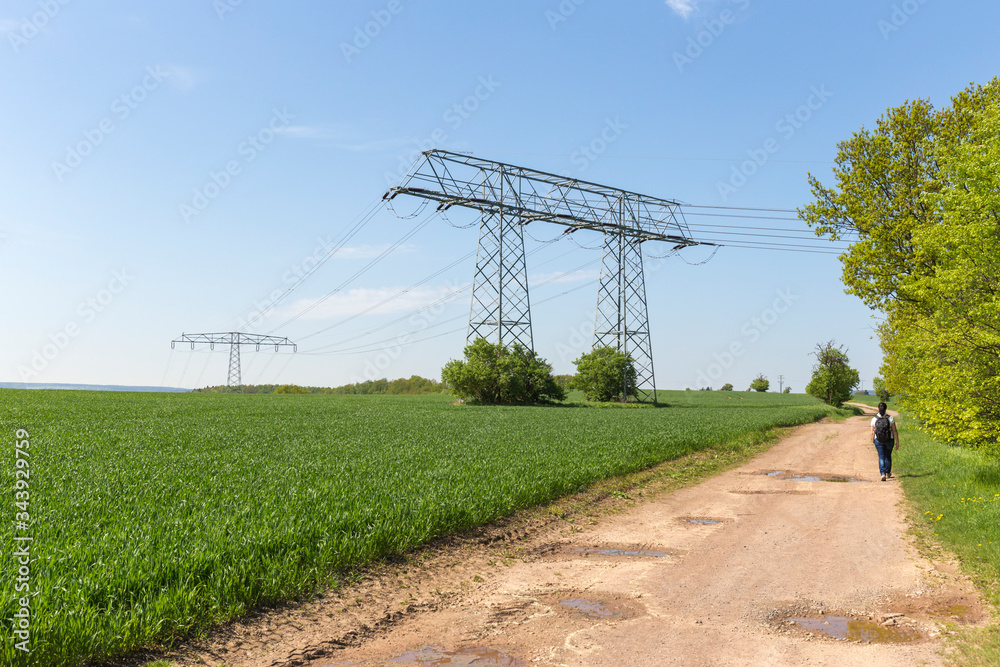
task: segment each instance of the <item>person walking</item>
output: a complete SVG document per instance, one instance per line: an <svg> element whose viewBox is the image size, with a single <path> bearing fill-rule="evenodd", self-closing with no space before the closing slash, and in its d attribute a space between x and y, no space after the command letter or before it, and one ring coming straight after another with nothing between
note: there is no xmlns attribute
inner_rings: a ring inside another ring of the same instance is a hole
<svg viewBox="0 0 1000 667"><path fill-rule="evenodd" d="M892 416L887 414L887 404L881 401L878 405L878 413L871 421L871 433L879 458L879 469L881 476L881 481L885 481L892 476L891 470L892 464L891 458L893 449L899 450L899 438L896 424Z"/></svg>

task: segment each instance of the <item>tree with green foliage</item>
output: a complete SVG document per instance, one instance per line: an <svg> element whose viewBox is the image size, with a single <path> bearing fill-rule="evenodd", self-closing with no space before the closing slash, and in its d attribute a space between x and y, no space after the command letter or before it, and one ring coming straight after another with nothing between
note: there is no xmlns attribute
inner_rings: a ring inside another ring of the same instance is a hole
<svg viewBox="0 0 1000 667"><path fill-rule="evenodd" d="M880 377L875 377L873 380L873 391L877 398L882 402L888 402L891 397L891 394L886 387L884 380Z"/></svg>
<svg viewBox="0 0 1000 667"><path fill-rule="evenodd" d="M587 400L604 402L611 401L626 401L628 396L636 396L636 374L633 358L611 347L596 347L592 352L583 354L574 362L577 372L574 387L583 391Z"/></svg>
<svg viewBox="0 0 1000 667"><path fill-rule="evenodd" d="M939 146L934 156L942 172L942 188L925 199L941 220L940 224L921 229L915 237L914 255L917 260L935 266L933 272L908 276L905 283L920 307L907 309L903 325L887 331L884 345L894 362L886 367L886 384L935 436L944 440L1000 455L1000 194L997 187L997 166L1000 162L1000 99L980 115L977 125L960 144Z"/></svg>
<svg viewBox="0 0 1000 667"><path fill-rule="evenodd" d="M759 392L767 392L770 386L769 381L763 373L760 373L751 383L749 389Z"/></svg>
<svg viewBox="0 0 1000 667"><path fill-rule="evenodd" d="M293 384L284 384L286 385L281 385L275 388L274 393L277 394L309 394L311 393L309 389Z"/></svg>
<svg viewBox="0 0 1000 667"><path fill-rule="evenodd" d="M555 381L562 387L567 390L573 388L575 376L571 374L561 374L554 376Z"/></svg>
<svg viewBox="0 0 1000 667"><path fill-rule="evenodd" d="M1000 454L1000 305L997 278L1000 273L1000 198L996 185L996 166L1000 157L1000 77L984 87L973 85L954 97L948 107L936 111L928 101L918 100L887 111L872 131L863 129L839 145L835 188L826 188L810 175L815 201L799 213L820 234L838 240L856 235L858 239L841 257L846 288L884 316L879 332L884 358L881 371L885 386L936 438Z"/></svg>
<svg viewBox="0 0 1000 667"><path fill-rule="evenodd" d="M720 389L720 391L733 391L733 385L730 383L725 383Z"/></svg>
<svg viewBox="0 0 1000 667"><path fill-rule="evenodd" d="M442 370L442 380L447 383L455 394L464 400L481 404L518 404L522 405L564 400L566 395L565 390L553 379L551 366L533 352L518 344L507 347L479 338L464 349L465 360L450 360Z"/></svg>
<svg viewBox="0 0 1000 667"><path fill-rule="evenodd" d="M444 393L445 389L444 384L414 374L409 379L399 378L391 381L385 378L366 381L319 390L323 393L340 394L392 394L415 395L437 393Z"/></svg>
<svg viewBox="0 0 1000 667"><path fill-rule="evenodd" d="M837 188L827 188L811 173L808 182L816 201L800 210L800 216L819 234L837 241L856 234L858 238L841 257L843 278L848 292L856 295L872 309L885 310L891 304L918 301L907 281L908 276L931 273L934 266L933 257L916 257L914 238L918 231L941 221L941 212L928 205L927 196L940 192L943 186L942 165L935 157L935 150L960 144L976 124L977 113L1000 100L1000 82L1000 77L986 87L972 86L954 98L950 107L937 112L927 100L912 101L888 110L872 130L863 128L849 139L838 144L835 172Z"/></svg>
<svg viewBox="0 0 1000 667"><path fill-rule="evenodd" d="M836 407L840 407L844 401L850 399L853 389L860 383L860 377L857 371L849 366L847 351L836 345L835 340L831 340L825 343L817 344L816 349L817 365L814 367L811 380L806 388L806 392Z"/></svg>
<svg viewBox="0 0 1000 667"><path fill-rule="evenodd" d="M786 394L790 394L791 392L791 388L790 386L786 386L783 391L782 393Z"/></svg>

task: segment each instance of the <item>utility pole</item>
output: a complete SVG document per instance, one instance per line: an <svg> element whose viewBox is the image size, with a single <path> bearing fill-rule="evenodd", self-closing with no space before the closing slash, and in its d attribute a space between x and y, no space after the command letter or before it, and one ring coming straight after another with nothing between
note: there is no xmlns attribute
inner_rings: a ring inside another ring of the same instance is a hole
<svg viewBox="0 0 1000 667"><path fill-rule="evenodd" d="M779 374L778 378L779 382L779 393L783 393L783 382L784 376Z"/></svg>

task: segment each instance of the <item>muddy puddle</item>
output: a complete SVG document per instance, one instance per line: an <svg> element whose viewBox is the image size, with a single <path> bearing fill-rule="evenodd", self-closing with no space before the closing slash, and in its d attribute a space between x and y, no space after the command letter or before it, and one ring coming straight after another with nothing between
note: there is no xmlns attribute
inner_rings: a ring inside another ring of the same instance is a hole
<svg viewBox="0 0 1000 667"><path fill-rule="evenodd" d="M508 653L494 647L472 646L450 649L440 646L428 646L421 649L409 651L386 661L391 664L429 666L434 665L465 665L515 667L527 667L528 663L513 656Z"/></svg>
<svg viewBox="0 0 1000 667"><path fill-rule="evenodd" d="M600 601L583 598L573 598L559 601L560 605L576 610L587 616L595 618L610 618L621 617L622 613L614 610L606 604Z"/></svg>
<svg viewBox="0 0 1000 667"><path fill-rule="evenodd" d="M830 638L867 643L902 643L919 641L925 637L914 627L899 624L895 617L880 624L874 620L853 618L845 616L817 616L815 617L792 617L785 620L787 626L809 633L819 634Z"/></svg>
<svg viewBox="0 0 1000 667"><path fill-rule="evenodd" d="M587 556L597 556L639 558L646 557L661 558L673 555L669 552L655 549L639 548L595 547L582 547L569 550L569 553L580 554Z"/></svg>
<svg viewBox="0 0 1000 667"><path fill-rule="evenodd" d="M633 618L643 613L643 606L635 600L625 596L594 591L578 591L568 590L562 592L541 596L540 601L551 606L561 615L580 619L601 620L620 620Z"/></svg>
<svg viewBox="0 0 1000 667"><path fill-rule="evenodd" d="M734 489L728 491L731 493L745 495L813 495L815 491L795 490L772 490L750 489Z"/></svg>
<svg viewBox="0 0 1000 667"><path fill-rule="evenodd" d="M548 559L562 560L584 558L629 559L648 560L682 556L684 551L667 548L652 544L595 544L587 546L572 546L556 543L542 546L533 552L538 556Z"/></svg>
<svg viewBox="0 0 1000 667"><path fill-rule="evenodd" d="M762 473L759 474L774 478L789 481L806 481L813 482L817 481L839 483L869 483L869 481L848 476L804 473L797 473L776 470Z"/></svg>
<svg viewBox="0 0 1000 667"><path fill-rule="evenodd" d="M683 523L698 525L718 525L724 522L720 519L690 517L678 519Z"/></svg>

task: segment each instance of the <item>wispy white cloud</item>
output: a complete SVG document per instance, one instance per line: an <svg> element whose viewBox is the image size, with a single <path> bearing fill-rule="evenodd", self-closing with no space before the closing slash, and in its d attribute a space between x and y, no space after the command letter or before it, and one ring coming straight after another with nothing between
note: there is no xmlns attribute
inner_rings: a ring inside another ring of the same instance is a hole
<svg viewBox="0 0 1000 667"><path fill-rule="evenodd" d="M284 312L274 314L278 317L289 317L311 308L301 319L320 320L360 314L379 315L414 311L462 290L464 286L454 286L442 285L433 287L417 287L386 303L381 303L405 289L404 287L364 288L353 289L338 293L320 303L320 298L302 299L286 307L278 309Z"/></svg>
<svg viewBox="0 0 1000 667"><path fill-rule="evenodd" d="M205 78L201 73L194 69L187 67L176 65L168 65L161 68L163 71L167 72L168 76L167 81L175 88L181 92L186 93L191 91L198 83L202 82Z"/></svg>
<svg viewBox="0 0 1000 667"><path fill-rule="evenodd" d="M696 8L700 0L665 0L666 4L675 12L684 18L687 19Z"/></svg>
<svg viewBox="0 0 1000 667"><path fill-rule="evenodd" d="M424 144L416 137L395 137L371 139L364 138L372 134L361 129L343 124L320 124L318 125L294 125L278 129L277 132L289 138L327 142L328 146L342 150L361 153L395 151L420 152ZM447 145L453 150L464 150L468 144L461 142L451 142Z"/></svg>

